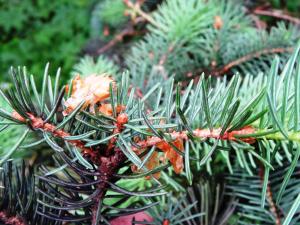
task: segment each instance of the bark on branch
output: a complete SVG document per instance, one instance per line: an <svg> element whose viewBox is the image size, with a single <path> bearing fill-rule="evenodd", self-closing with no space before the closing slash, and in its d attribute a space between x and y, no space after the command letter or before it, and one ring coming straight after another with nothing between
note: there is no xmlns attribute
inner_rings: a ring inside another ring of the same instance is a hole
<svg viewBox="0 0 300 225"><path fill-rule="evenodd" d="M300 25L300 19L295 17L293 17L285 13L280 10L273 10L275 9L268 10L260 9L258 8L254 10L253 13L257 15L268 16L284 20L286 20L293 23L297 25Z"/></svg>

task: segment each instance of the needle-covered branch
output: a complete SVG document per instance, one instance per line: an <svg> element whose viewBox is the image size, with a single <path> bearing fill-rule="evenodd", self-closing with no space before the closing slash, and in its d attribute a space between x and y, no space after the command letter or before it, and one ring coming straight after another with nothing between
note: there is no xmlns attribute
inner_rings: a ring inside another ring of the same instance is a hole
<svg viewBox="0 0 300 225"><path fill-rule="evenodd" d="M232 169L231 155L238 155L237 164L251 172L247 160L254 166L259 163L266 167L266 171L274 170L274 161L281 162L283 157L290 157L293 145L298 144L300 128L299 92L300 88L300 67L296 64L299 52L300 45L279 76L279 59L274 61L268 77L261 75L245 79L235 76L229 82L225 78L213 80L201 76L197 82L191 81L185 88L170 79L154 86L150 90L140 97L136 95L134 86L130 85L129 75L124 74L120 82L106 75L93 75L85 77L76 76L67 87L67 93L64 95L64 89L58 94L58 81L52 90L51 79L46 69L41 95L35 88L34 80L29 84L26 74L21 71L12 74L15 85L11 90L3 94L12 108L12 113L1 109L0 114L5 120L1 122L6 125L18 124L26 125L34 132L39 132L43 134L42 138L60 158L55 161L63 161L54 172L45 167L41 168L40 180L47 186L55 185L63 189L61 197L70 190L88 194L92 200L88 203L78 204L78 209L88 204L91 211L77 220L84 221L90 218L95 225L102 219L113 218L106 207L117 208L113 206L104 206L109 191L119 192L125 199L129 196L151 197L165 194L161 190L164 186L160 184L159 172L166 167L166 161L170 162L173 171L178 174L185 174L191 184L194 168L210 167L210 163L215 157L219 157L226 162L228 169ZM121 179L131 179L136 176L149 178L159 186L154 185L152 189L138 192L118 186L117 182ZM279 151L278 144L284 145L288 140L291 144L291 150ZM60 179L62 170L67 173L65 179ZM74 204L78 203L69 195L69 200ZM42 207L38 207L39 213L44 215ZM41 204L48 207L44 200L40 200ZM280 194L286 189L283 184ZM70 216L70 212L66 209L66 215ZM45 95L49 89L50 96ZM32 96L38 100L33 102ZM52 191L51 195L59 194ZM257 151L254 146L260 146ZM155 204L149 201L149 205Z"/></svg>

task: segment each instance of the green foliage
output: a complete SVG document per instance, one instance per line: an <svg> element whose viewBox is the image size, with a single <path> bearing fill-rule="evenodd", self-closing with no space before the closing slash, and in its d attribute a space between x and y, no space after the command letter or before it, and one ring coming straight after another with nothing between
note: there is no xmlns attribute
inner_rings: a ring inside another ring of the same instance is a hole
<svg viewBox="0 0 300 225"><path fill-rule="evenodd" d="M126 8L125 5L122 0L119 0L113 1L106 0L102 2L100 8L98 12L100 19L103 23L113 27L115 27L121 24L126 22L127 19L124 14Z"/></svg>
<svg viewBox="0 0 300 225"><path fill-rule="evenodd" d="M39 74L44 70L42 65L49 61L56 67L61 66L66 72L70 71L76 59L78 54L89 36L89 29L87 25L89 22L88 11L91 1L82 0L80 1L54 0L50 5L48 1L42 0L35 1L29 0L20 1L18 0L0 2L0 30L1 34L0 41L0 69L2 73L2 78L10 66L27 65L31 73L35 74ZM66 75L65 80L69 77Z"/></svg>
<svg viewBox="0 0 300 225"><path fill-rule="evenodd" d="M285 1L275 0L269 0L268 3L269 1L272 5L273 6L279 9L282 9L280 8L285 7L288 11L299 15L300 3L299 1L289 0Z"/></svg>
<svg viewBox="0 0 300 225"><path fill-rule="evenodd" d="M237 72L244 74L250 73L255 75L263 71L267 71L270 67L274 54L279 55L281 60L282 65L287 59L289 55L289 51L284 51L280 53L280 49L287 49L290 47L295 45L299 39L300 35L296 27L291 26L287 27L282 23L279 23L276 27L272 27L268 34L266 30L260 31L253 28L249 28L246 33L241 33L234 35L229 35L220 50L222 57L222 63L226 65L236 60L248 55L255 54L250 60L246 60L237 64L232 69L232 71ZM265 48L266 52L264 54L263 52ZM276 52L276 49L279 50L279 52ZM274 52L271 52L273 48ZM256 52L258 54L255 56Z"/></svg>
<svg viewBox="0 0 300 225"><path fill-rule="evenodd" d="M101 37L101 39L106 40L107 40L111 39L116 32L123 26L128 22L128 18L124 15L126 7L125 6L123 2L123 0L116 0L112 1L108 0L98 1L94 8L91 14L91 36L95 38ZM104 29L108 29L109 33L108 35L104 35L103 33Z"/></svg>

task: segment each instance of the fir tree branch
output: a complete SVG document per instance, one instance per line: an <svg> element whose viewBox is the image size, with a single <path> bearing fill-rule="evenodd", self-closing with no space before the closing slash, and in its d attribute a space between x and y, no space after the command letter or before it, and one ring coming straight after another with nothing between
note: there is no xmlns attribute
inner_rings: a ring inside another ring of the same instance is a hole
<svg viewBox="0 0 300 225"><path fill-rule="evenodd" d="M99 179L101 182L97 185L100 191L95 198L94 206L92 208L92 225L99 224L99 220L101 217L101 215L99 219L99 214L101 211L101 202L104 198L109 186L109 182L115 177L113 175L122 163L126 160L126 156L124 154L119 148L115 148L116 139L112 138L109 143L108 150L113 153L108 156L99 156L96 151L93 151L93 149L84 147L84 143L79 140L65 140L69 143L75 146L80 149L84 155L88 155L92 160L95 164L99 165L98 171L99 171ZM49 123L45 123L42 119L34 116L34 115L27 113L30 119L30 126L34 129L42 130L51 133L54 137L58 137L63 139L66 137L71 136L70 134L62 129L57 129L55 125ZM112 133L120 133L124 127L123 125L128 122L128 118L126 114L121 114L117 116L116 124L115 122L116 127ZM25 121L21 116L14 113L14 117L21 121ZM13 225L23 225L20 223L6 223ZM114 151L111 151L113 147Z"/></svg>
<svg viewBox="0 0 300 225"><path fill-rule="evenodd" d="M0 221L7 225L26 225L26 224L23 220L23 219L17 216L8 216L7 213L2 211L1 213L0 211Z"/></svg>

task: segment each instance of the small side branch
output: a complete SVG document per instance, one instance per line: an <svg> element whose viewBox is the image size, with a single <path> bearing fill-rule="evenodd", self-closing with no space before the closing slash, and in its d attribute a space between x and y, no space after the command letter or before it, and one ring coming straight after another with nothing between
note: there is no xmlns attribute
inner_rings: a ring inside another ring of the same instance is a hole
<svg viewBox="0 0 300 225"><path fill-rule="evenodd" d="M117 43L122 42L124 37L129 36L133 36L139 33L133 29L133 27L129 26L131 27L127 27L118 34L110 41L105 45L99 49L97 50L97 54L101 54L105 52L117 44Z"/></svg>
<svg viewBox="0 0 300 225"><path fill-rule="evenodd" d="M292 52L294 48L290 47L286 47L288 48L280 48L264 49L260 51L254 52L237 59L227 64L221 68L214 71L212 71L212 75L219 76L226 73L227 72L232 68L250 60L254 58L257 58L261 56L261 55L270 54L283 53L288 52Z"/></svg>
<svg viewBox="0 0 300 225"><path fill-rule="evenodd" d="M226 132L222 135L220 134L221 132L221 128L215 129L214 128L211 132L209 129L197 129L193 131L193 135L201 139L210 138L218 139L223 140L229 140L233 141L238 139L234 136L237 135L245 135L252 134L256 131L255 130L254 128L248 126L243 128L242 129L230 132ZM153 146L158 144L164 141L164 140L160 138L155 136L156 137L150 137L149 139L138 142L137 141L137 145L141 148L145 148ZM187 131L181 131L183 132L178 132L168 133L168 135L171 139L175 140L179 139L183 140L187 140L189 139ZM243 142L251 143L255 142L255 138L241 138L240 140L245 141Z"/></svg>
<svg viewBox="0 0 300 225"><path fill-rule="evenodd" d="M293 23L297 25L300 25L300 19L298 18L293 17L285 13L280 10L276 10L272 9L270 10L266 10L258 8L253 11L253 14L265 16L268 16L284 20L286 20Z"/></svg>
<svg viewBox="0 0 300 225"><path fill-rule="evenodd" d="M28 113L28 115L30 119L30 124L31 128L36 130L40 130L51 133L54 137L58 137L62 139L66 138L64 137L72 136L71 134L67 132L62 129L57 129L56 126L50 123L45 123L42 118L36 117L32 114ZM82 154L84 155L88 155L92 158L96 157L95 153L93 152L91 148L86 148L84 143L82 141L78 140L64 140L81 150ZM19 120L24 123L24 118L21 117L18 113L14 112L13 111L13 116L14 118Z"/></svg>
<svg viewBox="0 0 300 225"><path fill-rule="evenodd" d="M163 27L152 18L154 17L152 17L141 9L141 4L138 0L135 4L133 3L129 0L123 0L124 4L130 9L134 11L133 12L137 14L143 18L154 26L160 29L165 31L165 28Z"/></svg>

